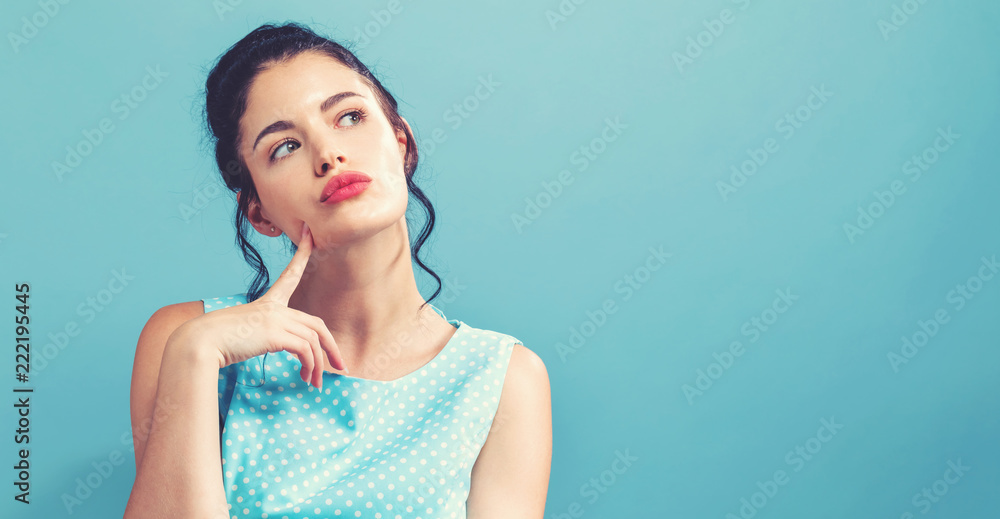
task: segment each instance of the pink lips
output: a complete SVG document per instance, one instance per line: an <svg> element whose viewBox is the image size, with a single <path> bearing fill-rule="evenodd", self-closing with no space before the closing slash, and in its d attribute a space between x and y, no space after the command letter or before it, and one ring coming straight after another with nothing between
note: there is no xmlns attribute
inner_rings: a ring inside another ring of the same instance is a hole
<svg viewBox="0 0 1000 519"><path fill-rule="evenodd" d="M333 204L354 196L364 191L372 181L371 177L359 172L351 171L346 171L335 176L330 179L324 188L319 201L324 204Z"/></svg>

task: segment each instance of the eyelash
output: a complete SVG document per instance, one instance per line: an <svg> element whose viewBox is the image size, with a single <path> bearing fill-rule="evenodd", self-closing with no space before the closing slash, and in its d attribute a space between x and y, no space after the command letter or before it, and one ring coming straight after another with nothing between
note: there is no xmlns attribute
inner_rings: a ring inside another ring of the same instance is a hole
<svg viewBox="0 0 1000 519"><path fill-rule="evenodd" d="M359 118L358 122L348 128L360 125L367 119L367 111L362 108L358 108L345 113L337 119L338 121L349 115L356 114ZM277 145L269 155L270 162L274 163L288 157L291 153L279 158L275 158L276 152L283 146L290 142L297 142L291 138L286 138L279 142Z"/></svg>

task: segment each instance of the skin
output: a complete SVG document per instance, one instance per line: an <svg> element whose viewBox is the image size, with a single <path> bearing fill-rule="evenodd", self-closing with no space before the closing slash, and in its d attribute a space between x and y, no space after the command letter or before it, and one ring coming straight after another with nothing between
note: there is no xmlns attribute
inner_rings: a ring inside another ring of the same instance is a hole
<svg viewBox="0 0 1000 519"><path fill-rule="evenodd" d="M393 128L381 110L372 91L356 73L327 56L307 51L284 63L276 63L259 73L249 91L247 107L241 122L239 150L251 174L260 199L251 203L247 218L258 232L271 237L287 234L308 260L286 306L323 319L352 377L392 381L418 369L439 353L456 330L428 306L417 312L424 300L415 283L405 217L408 197L403 166L407 139L406 133ZM551 406L549 380L544 364L536 354L518 343L513 349L496 416L474 466L467 505L468 518L542 518L551 466ZM319 203L320 195L329 178L348 170L362 172L373 179L368 188L359 195L329 206ZM146 325L166 337L176 325L195 314L194 302L174 305L158 323ZM156 379L133 391L134 402L150 401ZM321 112L322 101L340 92L358 93ZM151 409L138 405L133 413L133 424L149 419ZM290 127L258 137L263 130L277 121L288 121ZM394 340L401 335L409 338L402 353L396 353ZM319 355L329 372L341 373L325 355ZM137 443L137 466L142 458L141 446ZM360 109L367 113L362 120L353 112Z"/></svg>
<svg viewBox="0 0 1000 519"><path fill-rule="evenodd" d="M424 301L417 288L410 258L405 214L408 198L403 168L407 134L393 129L380 109L374 95L357 74L328 57L309 52L273 66L258 75L249 91L247 107L241 123L240 152L251 174L260 199L251 204L247 218L258 231L270 237L285 233L298 245L303 221L310 227L315 247L301 282L289 300L289 307L320 317L329 327L353 377L394 379L393 373L380 373L367 369L392 346L392 338L405 334L416 337L409 359L399 359L402 364L428 362L455 330L427 306L421 316L415 311ZM373 179L364 193L332 205L320 204L320 194L330 178L348 170L362 172ZM339 92L355 92L362 96L346 98L323 114L319 109L322 101ZM278 120L290 121L296 128L270 133L257 142L260 131ZM368 114L360 123L351 112L361 108ZM280 161L272 162L270 156L279 148ZM337 372L328 361L326 370Z"/></svg>

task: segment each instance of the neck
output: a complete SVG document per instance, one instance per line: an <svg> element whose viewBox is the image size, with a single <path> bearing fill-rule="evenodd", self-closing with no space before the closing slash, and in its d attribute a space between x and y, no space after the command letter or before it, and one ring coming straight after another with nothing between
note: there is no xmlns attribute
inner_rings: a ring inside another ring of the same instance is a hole
<svg viewBox="0 0 1000 519"><path fill-rule="evenodd" d="M425 301L416 286L405 220L401 221L363 240L346 244L325 244L325 248L315 247L299 283L289 300L289 307L321 318L329 329L352 374L354 368L382 355L385 350L400 347L392 341L398 337L414 337L414 329L419 336L430 335L432 320L441 318L428 306L418 313L419 306ZM329 360L325 359L327 369L332 370Z"/></svg>

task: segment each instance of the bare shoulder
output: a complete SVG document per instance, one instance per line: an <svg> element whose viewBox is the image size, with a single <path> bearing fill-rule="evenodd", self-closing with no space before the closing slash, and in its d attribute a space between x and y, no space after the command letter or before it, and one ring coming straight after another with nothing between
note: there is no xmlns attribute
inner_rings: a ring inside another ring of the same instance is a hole
<svg viewBox="0 0 1000 519"><path fill-rule="evenodd" d="M184 322L204 314L204 305L201 300L171 304L161 307L152 314L145 326L142 333L148 333L159 334L167 330L171 333Z"/></svg>
<svg viewBox="0 0 1000 519"><path fill-rule="evenodd" d="M147 321L138 338L133 366L133 397L137 375L143 375L146 379L151 374L155 376L158 372L161 357L167 340L174 331L184 323L199 316L204 314L204 306L201 300L171 304L162 307L155 311Z"/></svg>
<svg viewBox="0 0 1000 519"><path fill-rule="evenodd" d="M509 364L506 384L512 383L524 389L548 390L549 380L546 366L541 358L534 351L517 342L513 347Z"/></svg>
<svg viewBox="0 0 1000 519"><path fill-rule="evenodd" d="M496 427L501 429L504 422L517 421L540 428L534 432L544 433L545 425L551 421L551 394L549 376L543 360L532 350L517 342L513 347L498 406Z"/></svg>
<svg viewBox="0 0 1000 519"><path fill-rule="evenodd" d="M153 412L161 362L167 340L173 332L185 322L204 314L204 306L201 300L171 304L160 308L150 316L138 337L133 365L130 392L130 412L137 469L144 451L145 438Z"/></svg>
<svg viewBox="0 0 1000 519"><path fill-rule="evenodd" d="M133 386L137 369L143 368L147 364L154 364L157 371L166 341L175 330L184 323L199 316L204 314L204 306L201 300L171 304L162 307L155 311L147 321L140 334L138 339L133 367Z"/></svg>

